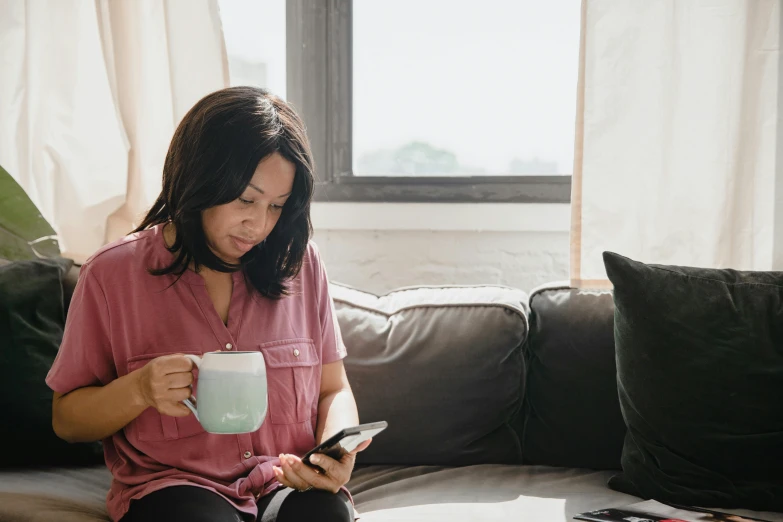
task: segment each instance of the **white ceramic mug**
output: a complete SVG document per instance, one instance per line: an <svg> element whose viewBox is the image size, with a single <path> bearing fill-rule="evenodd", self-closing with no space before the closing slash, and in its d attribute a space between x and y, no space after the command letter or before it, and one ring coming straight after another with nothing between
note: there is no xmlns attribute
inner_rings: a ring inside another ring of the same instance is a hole
<svg viewBox="0 0 783 522"><path fill-rule="evenodd" d="M207 432L219 434L234 434L254 432L260 428L266 417L268 408L266 367L262 352L227 352L208 352L201 357L189 354L184 355L198 367L198 401L194 395L183 402L192 412Z"/></svg>

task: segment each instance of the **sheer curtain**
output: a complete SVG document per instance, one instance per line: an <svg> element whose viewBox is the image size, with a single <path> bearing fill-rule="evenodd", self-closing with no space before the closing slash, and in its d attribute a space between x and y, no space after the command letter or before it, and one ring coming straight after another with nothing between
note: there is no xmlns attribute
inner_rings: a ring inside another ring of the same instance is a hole
<svg viewBox="0 0 783 522"><path fill-rule="evenodd" d="M159 191L163 160L174 129L187 110L203 95L228 85L228 68L217 0L135 0L131 2L103 0L66 0L50 1L0 0L0 68L3 79L0 83L0 162L17 180L58 233L63 254L81 263L102 245L129 232Z"/></svg>
<svg viewBox="0 0 783 522"><path fill-rule="evenodd" d="M779 0L711 0L682 2L674 0L584 0L575 161L572 195L571 276L573 286L608 286L601 255L606 249L646 262L755 270L783 269L781 250L781 158L780 115L781 78L781 13Z"/></svg>

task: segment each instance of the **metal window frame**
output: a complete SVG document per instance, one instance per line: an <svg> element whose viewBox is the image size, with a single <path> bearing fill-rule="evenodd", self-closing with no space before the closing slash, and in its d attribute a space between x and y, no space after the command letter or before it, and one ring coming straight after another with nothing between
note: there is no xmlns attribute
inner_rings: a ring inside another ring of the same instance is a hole
<svg viewBox="0 0 783 522"><path fill-rule="evenodd" d="M569 203L571 194L571 176L469 176L439 177L355 176L352 171L352 0L287 0L286 11L287 81L287 97L305 121L318 174L315 190L315 201L344 202L428 202L446 203L467 202L512 203Z"/></svg>

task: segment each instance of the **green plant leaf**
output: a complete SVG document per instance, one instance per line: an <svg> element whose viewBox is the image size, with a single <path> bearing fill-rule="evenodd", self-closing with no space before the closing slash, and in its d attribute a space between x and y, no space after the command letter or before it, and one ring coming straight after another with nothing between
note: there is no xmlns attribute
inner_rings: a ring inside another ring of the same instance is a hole
<svg viewBox="0 0 783 522"><path fill-rule="evenodd" d="M1 165L0 168L0 258L12 260L34 259L40 257L54 257L60 254L55 232L51 226L43 217L39 211L21 187Z"/></svg>

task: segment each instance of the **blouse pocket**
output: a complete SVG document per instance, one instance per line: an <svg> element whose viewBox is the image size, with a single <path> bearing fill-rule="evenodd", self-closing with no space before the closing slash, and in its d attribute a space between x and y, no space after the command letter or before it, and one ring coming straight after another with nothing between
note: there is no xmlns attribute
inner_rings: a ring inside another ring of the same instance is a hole
<svg viewBox="0 0 783 522"><path fill-rule="evenodd" d="M259 348L263 353L267 370L269 415L270 423L279 425L309 422L317 414L318 400L320 389L320 363L312 339L292 339L260 344Z"/></svg>
<svg viewBox="0 0 783 522"><path fill-rule="evenodd" d="M125 433L129 438L144 442L155 442L180 439L203 433L204 429L192 413L185 417L175 417L161 414L153 407L149 407L125 427ZM201 355L202 351L183 350L179 351L137 356L130 358L127 362L128 374L143 367L154 359L165 355L184 354L192 354ZM195 368L195 377L193 388L195 394L197 387L198 370Z"/></svg>

